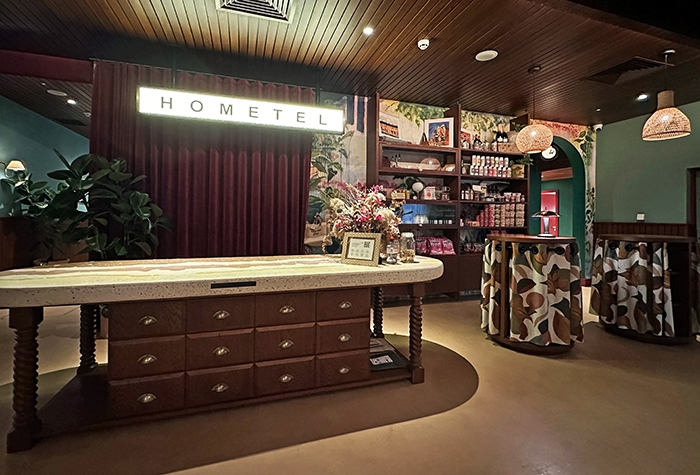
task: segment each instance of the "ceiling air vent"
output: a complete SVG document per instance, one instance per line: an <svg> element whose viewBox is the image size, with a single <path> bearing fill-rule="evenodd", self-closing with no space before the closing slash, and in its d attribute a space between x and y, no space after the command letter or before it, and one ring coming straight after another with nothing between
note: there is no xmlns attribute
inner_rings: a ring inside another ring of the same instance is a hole
<svg viewBox="0 0 700 475"><path fill-rule="evenodd" d="M588 77L586 79L593 81L610 85L618 85L638 78L652 72L656 69L664 66L663 62L640 57L635 57L629 60Z"/></svg>
<svg viewBox="0 0 700 475"><path fill-rule="evenodd" d="M288 22L290 20L291 8L291 0L220 0L221 9L271 19Z"/></svg>

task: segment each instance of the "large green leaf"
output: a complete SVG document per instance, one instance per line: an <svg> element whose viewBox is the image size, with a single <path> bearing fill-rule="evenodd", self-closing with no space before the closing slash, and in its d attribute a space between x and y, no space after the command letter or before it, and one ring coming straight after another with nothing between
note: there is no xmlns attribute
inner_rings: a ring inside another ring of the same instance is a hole
<svg viewBox="0 0 700 475"><path fill-rule="evenodd" d="M136 241L138 242L133 243L143 250L146 255L149 256L151 255L152 251L151 247L146 243L144 242L140 242Z"/></svg>

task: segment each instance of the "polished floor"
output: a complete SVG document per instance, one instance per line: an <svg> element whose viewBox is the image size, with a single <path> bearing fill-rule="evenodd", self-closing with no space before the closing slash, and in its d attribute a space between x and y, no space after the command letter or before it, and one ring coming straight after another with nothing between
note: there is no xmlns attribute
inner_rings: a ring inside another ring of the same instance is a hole
<svg viewBox="0 0 700 475"><path fill-rule="evenodd" d="M586 319L586 341L564 357L537 357L520 354L492 344L479 329L478 301L437 301L424 305L424 339L438 344L430 347L431 360L426 359L425 391L400 382L396 388L397 400L392 399L389 385L370 393L356 393L368 411L387 406L385 410L397 416L373 425L358 425L349 432L309 431L314 425L341 426L362 418L362 407L350 406L352 391L314 397L310 402L278 403L234 410L241 425L220 424L201 437L201 444L191 435L175 455L149 443L163 444L165 430L187 430L187 421L150 423L47 440L28 452L1 456L0 473L19 474L69 473L102 474L172 473L164 467L182 467L187 474L662 474L700 474L700 343L679 347L664 347L627 340L604 332L589 314ZM49 308L40 330L40 372L47 387L40 387L40 393L51 392L53 382L68 378L78 359L78 321L76 308ZM9 428L12 335L7 326L7 311L0 314L0 433ZM385 332L406 334L406 307L387 308ZM220 438L241 444L226 457L213 446ZM295 429L308 435L298 437L288 421L298 422L299 415L288 411L304 411L308 426ZM192 426L228 420L221 414L191 418ZM106 361L105 341L98 342L98 360ZM110 463L110 456L128 460L127 464ZM161 454L168 453L168 462L154 463ZM183 437L172 437L170 444L183 444ZM466 377L477 382L472 386L463 384ZM444 405L435 404L442 393L446 401ZM258 422L266 434L255 433ZM322 409L327 407L338 407L338 413ZM267 446L256 439L271 441ZM274 414L272 423L264 418Z"/></svg>

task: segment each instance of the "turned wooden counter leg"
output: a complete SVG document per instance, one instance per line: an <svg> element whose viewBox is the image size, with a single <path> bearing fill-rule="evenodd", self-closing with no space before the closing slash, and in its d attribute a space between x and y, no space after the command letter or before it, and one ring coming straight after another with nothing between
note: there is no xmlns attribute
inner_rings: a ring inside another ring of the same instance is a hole
<svg viewBox="0 0 700 475"><path fill-rule="evenodd" d="M30 449L33 445L33 437L41 428L41 421L37 418L38 378L38 327L43 319L43 307L34 307L32 308L11 308L9 314L9 326L15 330L14 364L13 379L13 408L14 412L12 428L7 437L7 452L12 453Z"/></svg>
<svg viewBox="0 0 700 475"><path fill-rule="evenodd" d="M422 365L422 298L425 293L425 283L418 283L411 285L409 324L409 363L411 371L411 382L415 384L424 382L424 369Z"/></svg>
<svg viewBox="0 0 700 475"><path fill-rule="evenodd" d="M99 317L99 305L80 305L80 364L77 370L78 375L87 373L92 371L97 365L95 354L96 350L96 322Z"/></svg>
<svg viewBox="0 0 700 475"><path fill-rule="evenodd" d="M373 287L371 294L371 302L373 317L373 325L372 336L376 338L384 338L383 329L383 292L381 287Z"/></svg>

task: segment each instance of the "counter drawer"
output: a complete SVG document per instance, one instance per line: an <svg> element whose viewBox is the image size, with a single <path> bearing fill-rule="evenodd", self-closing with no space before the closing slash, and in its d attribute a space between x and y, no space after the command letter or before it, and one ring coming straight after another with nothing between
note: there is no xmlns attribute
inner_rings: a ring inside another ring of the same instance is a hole
<svg viewBox="0 0 700 475"><path fill-rule="evenodd" d="M255 396L262 396L303 390L313 388L315 383L315 364L314 357L304 357L272 362L260 363L255 363Z"/></svg>
<svg viewBox="0 0 700 475"><path fill-rule="evenodd" d="M255 329L255 361L264 361L297 357L314 355L316 351L316 332L314 323L308 323L304 324L259 328Z"/></svg>
<svg viewBox="0 0 700 475"><path fill-rule="evenodd" d="M348 318L369 316L370 312L370 288L361 288L359 289L336 290L330 291L320 291L317 293L316 310L316 317L317 321L332 320L338 320Z"/></svg>
<svg viewBox="0 0 700 475"><path fill-rule="evenodd" d="M316 294L312 292L306 292L302 293L286 293L259 295L255 297L255 326L268 326L301 323L311 322L315 321L315 314Z"/></svg>
<svg viewBox="0 0 700 475"><path fill-rule="evenodd" d="M234 365L253 362L254 352L254 342L253 329L194 334L186 336L186 370L201 369Z"/></svg>
<svg viewBox="0 0 700 475"><path fill-rule="evenodd" d="M238 366L194 371L186 371L186 407L191 407L221 403L253 397L254 383L254 373L252 364Z"/></svg>
<svg viewBox="0 0 700 475"><path fill-rule="evenodd" d="M109 382L109 409L110 417L116 418L142 415L184 408L185 402L185 373L177 373L168 375Z"/></svg>
<svg viewBox="0 0 700 475"><path fill-rule="evenodd" d="M109 320L109 340L121 340L138 338L184 334L185 330L184 302L176 300L169 301L122 303L109 304L104 308L104 313Z"/></svg>
<svg viewBox="0 0 700 475"><path fill-rule="evenodd" d="M318 353L328 353L360 349L368 349L370 337L369 318L362 318L350 320L322 322L317 323L317 343Z"/></svg>
<svg viewBox="0 0 700 475"><path fill-rule="evenodd" d="M198 299L187 300L187 333L212 332L254 327L255 296L238 296L236 297L229 297Z"/></svg>
<svg viewBox="0 0 700 475"><path fill-rule="evenodd" d="M321 387L325 386L336 385L353 382L368 380L370 376L370 359L369 349L343 353L338 354L324 355L317 357L317 386Z"/></svg>
<svg viewBox="0 0 700 475"><path fill-rule="evenodd" d="M180 336L153 338L125 341L109 342L108 351L108 375L110 380L117 379L132 378L184 371L185 367L185 336Z"/></svg>

